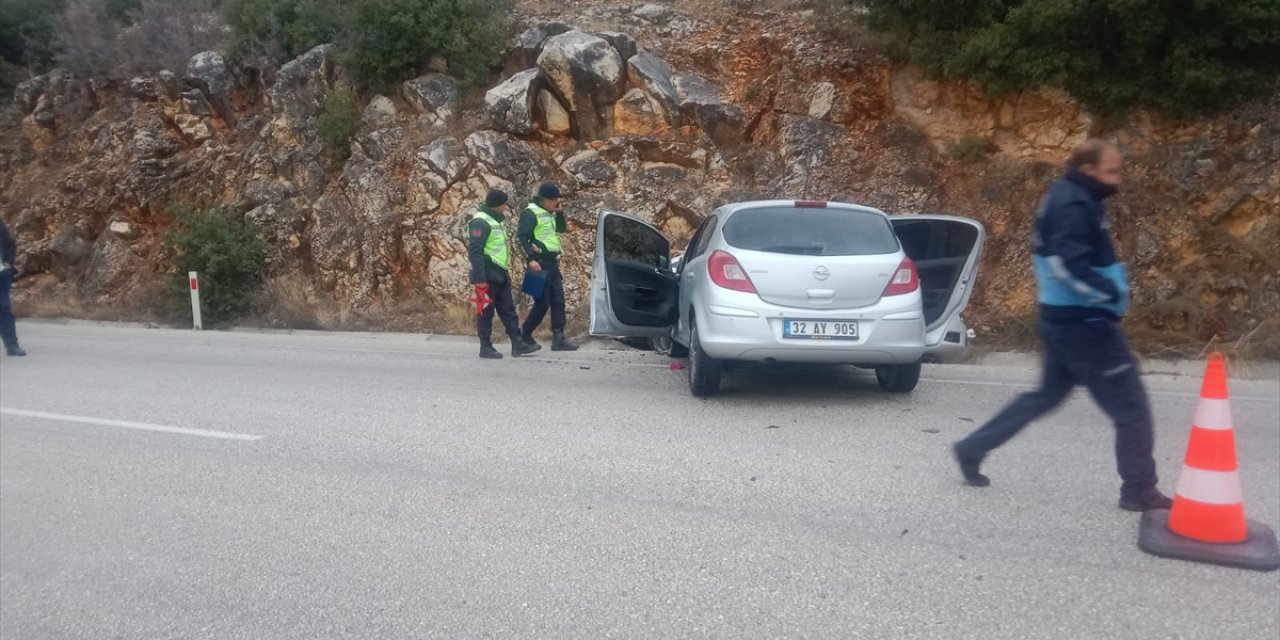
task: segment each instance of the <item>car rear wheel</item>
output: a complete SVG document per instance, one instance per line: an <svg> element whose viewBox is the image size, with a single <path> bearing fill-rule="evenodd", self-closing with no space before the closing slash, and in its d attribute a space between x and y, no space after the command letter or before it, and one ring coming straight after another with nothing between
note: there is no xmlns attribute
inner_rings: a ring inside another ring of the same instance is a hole
<svg viewBox="0 0 1280 640"><path fill-rule="evenodd" d="M879 385L887 391L898 393L908 393L915 389L918 384L920 378L922 367L921 363L917 362L911 364L878 366L875 371Z"/></svg>
<svg viewBox="0 0 1280 640"><path fill-rule="evenodd" d="M708 356L700 345L696 324L691 327L688 370L689 374L689 383L691 394L696 397L708 397L717 393L720 385L722 369L722 363Z"/></svg>

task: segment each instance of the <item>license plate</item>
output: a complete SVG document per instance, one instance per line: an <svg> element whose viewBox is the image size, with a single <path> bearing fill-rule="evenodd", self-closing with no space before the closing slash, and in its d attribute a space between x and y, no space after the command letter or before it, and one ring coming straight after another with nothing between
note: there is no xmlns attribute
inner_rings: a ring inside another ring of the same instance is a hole
<svg viewBox="0 0 1280 640"><path fill-rule="evenodd" d="M858 340L857 322L851 321L840 321L786 320L783 327L783 334L784 338L807 339L823 339Z"/></svg>

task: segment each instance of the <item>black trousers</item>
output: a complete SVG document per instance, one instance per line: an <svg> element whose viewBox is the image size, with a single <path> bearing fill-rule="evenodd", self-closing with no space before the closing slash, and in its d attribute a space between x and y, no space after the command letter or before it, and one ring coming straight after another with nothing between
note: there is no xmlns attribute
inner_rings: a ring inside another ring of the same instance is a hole
<svg viewBox="0 0 1280 640"><path fill-rule="evenodd" d="M1117 321L1102 320L1067 324L1058 324L1041 321L1038 330L1044 346L1043 378L1039 389L1021 395L988 422L957 445L962 454L979 458L1008 441L1030 423L1058 407L1078 383L1086 387L1097 404L1112 420L1115 431L1115 453L1118 472L1122 479L1121 495L1125 498L1144 499L1156 492L1157 478L1153 453L1153 421L1148 398L1126 336Z"/></svg>
<svg viewBox="0 0 1280 640"><path fill-rule="evenodd" d="M558 268L545 269L547 276L547 280L541 297L536 299L523 324L523 330L526 335L532 333L542 322L549 309L551 314L551 328L555 333L563 332L566 324L564 288L562 274Z"/></svg>
<svg viewBox="0 0 1280 640"><path fill-rule="evenodd" d="M494 301L476 318L477 334L482 344L491 344L492 336L493 319L496 311L509 336L519 336L518 317L512 296L511 281L508 277L504 282L500 283L489 282L489 295Z"/></svg>
<svg viewBox="0 0 1280 640"><path fill-rule="evenodd" d="M16 332L16 323L11 304L10 292L15 271L11 269L0 270L0 338L6 348L15 348L19 347Z"/></svg>

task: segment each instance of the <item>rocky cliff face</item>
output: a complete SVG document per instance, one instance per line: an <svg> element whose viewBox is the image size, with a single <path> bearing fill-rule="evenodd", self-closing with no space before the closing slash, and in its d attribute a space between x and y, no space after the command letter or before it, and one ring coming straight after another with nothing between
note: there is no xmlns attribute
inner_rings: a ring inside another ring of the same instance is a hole
<svg viewBox="0 0 1280 640"><path fill-rule="evenodd" d="M1173 124L1139 113L1119 128L1106 129L1067 97L1051 91L989 98L970 85L931 81L859 47L821 36L806 16L745 12L686 16L660 5L614 7L597 4L568 16L569 2L547 11L525 4L526 30L511 42L503 76L485 91L466 91L446 75L429 74L368 100L347 161L335 166L322 155L315 122L328 92L351 85L322 46L274 70L236 67L214 51L198 55L185 68L113 85L81 81L56 72L24 84L1 120L0 210L18 238L26 278L14 297L27 312L145 315L155 284L168 269L161 239L172 222L164 208L175 199L232 205L262 226L268 240L270 291L259 320L317 326L371 325L407 329L463 328L468 273L461 229L487 188L503 188L523 201L542 180L558 181L570 195L566 260L570 305L584 309L597 213L604 207L648 218L680 244L704 215L723 202L767 197L843 199L902 213L953 213L981 219L990 233L971 313L979 329L1010 332L1035 308L1027 237L1033 205L1071 147L1091 134L1109 135L1124 145L1132 161L1128 187L1112 206L1119 245L1134 269L1137 331L1167 346L1246 336L1276 350L1280 327L1280 98L1247 106L1211 121Z"/></svg>

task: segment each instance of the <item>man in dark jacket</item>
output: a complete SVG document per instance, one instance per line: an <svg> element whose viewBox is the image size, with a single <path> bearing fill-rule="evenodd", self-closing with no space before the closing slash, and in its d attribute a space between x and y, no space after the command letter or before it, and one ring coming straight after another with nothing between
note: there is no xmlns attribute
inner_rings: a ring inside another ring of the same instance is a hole
<svg viewBox="0 0 1280 640"><path fill-rule="evenodd" d="M533 334L550 309L553 336L552 351L572 351L578 349L577 345L567 339L564 332L566 324L564 287L559 262L562 249L560 235L566 231L566 223L561 207L561 192L555 184L546 183L540 186L537 195L523 212L519 221L517 238L528 260L528 269L533 272L545 272L546 281L541 297L536 300L522 325L522 337L533 344Z"/></svg>
<svg viewBox="0 0 1280 640"><path fill-rule="evenodd" d="M16 333L16 322L12 310L10 294L12 284L17 273L16 266L16 244L3 220L0 220L0 339L2 339L6 354L10 356L23 356L27 354L19 345Z"/></svg>
<svg viewBox="0 0 1280 640"><path fill-rule="evenodd" d="M1117 192L1123 177L1123 156L1116 146L1101 140L1088 140L1073 152L1065 175L1054 182L1036 212L1033 235L1035 272L1040 306L1038 329L1044 348L1043 379L1039 389L1022 395L979 429L953 446L965 480L972 486L987 486L990 480L978 470L986 454L1006 442L1033 421L1059 406L1077 384L1087 387L1095 401L1110 417L1116 430L1115 451L1121 484L1119 507L1133 512L1171 507L1172 501L1157 490L1152 414L1146 392L1120 320L1129 306L1129 289L1124 265L1118 261L1111 239L1103 200Z"/></svg>
<svg viewBox="0 0 1280 640"><path fill-rule="evenodd" d="M512 341L512 356L522 356L539 350L540 346L527 343L521 337L511 289L511 280L508 270L509 255L507 237L503 222L506 214L510 209L507 194L498 190L492 190L487 195L484 203L474 215L468 226L469 255L471 267L470 279L478 299L492 299L477 319L477 332L480 342L480 358L499 359L503 357L492 345L493 317L496 311Z"/></svg>

